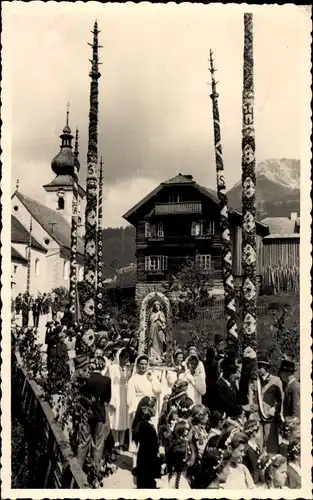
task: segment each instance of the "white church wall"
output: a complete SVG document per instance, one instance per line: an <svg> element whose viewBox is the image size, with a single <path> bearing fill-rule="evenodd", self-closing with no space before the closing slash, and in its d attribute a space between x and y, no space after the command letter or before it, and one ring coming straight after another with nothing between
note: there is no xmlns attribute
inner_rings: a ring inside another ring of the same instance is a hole
<svg viewBox="0 0 313 500"><path fill-rule="evenodd" d="M30 281L30 294L37 296L38 292L42 293L50 291L46 289L46 255L44 252L31 248L31 258ZM27 245L18 243L11 243L14 248L25 258L28 259L28 249ZM27 281L27 270L26 272L25 282L20 285L22 289L16 293L23 293L26 291ZM21 271L21 272L24 277L24 271Z"/></svg>
<svg viewBox="0 0 313 500"><path fill-rule="evenodd" d="M11 289L12 297L15 298L19 293L23 294L26 290L27 276L27 265L26 263L24 264L18 261L11 260L11 274L13 282L14 282Z"/></svg>

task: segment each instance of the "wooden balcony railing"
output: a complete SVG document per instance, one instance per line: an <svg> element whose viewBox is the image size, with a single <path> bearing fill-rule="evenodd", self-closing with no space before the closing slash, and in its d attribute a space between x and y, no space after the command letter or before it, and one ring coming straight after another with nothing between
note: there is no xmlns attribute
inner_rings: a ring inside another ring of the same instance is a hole
<svg viewBox="0 0 313 500"><path fill-rule="evenodd" d="M25 441L23 445L27 462L27 484L24 488L31 489L85 489L90 488L85 474L80 467L60 426L56 421L50 405L42 399L42 389L32 380L28 379L24 371L18 363L16 355L12 353L11 378L11 410L12 420L17 420L23 428L25 433Z"/></svg>
<svg viewBox="0 0 313 500"><path fill-rule="evenodd" d="M202 202L174 202L172 203L155 203L155 215L174 215L178 214L182 215L187 214L198 214L196 215L202 214Z"/></svg>

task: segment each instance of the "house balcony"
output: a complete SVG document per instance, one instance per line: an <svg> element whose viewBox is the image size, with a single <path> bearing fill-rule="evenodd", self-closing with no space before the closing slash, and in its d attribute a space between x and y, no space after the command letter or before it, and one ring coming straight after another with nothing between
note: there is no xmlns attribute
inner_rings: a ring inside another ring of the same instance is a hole
<svg viewBox="0 0 313 500"><path fill-rule="evenodd" d="M202 202L175 202L171 203L155 203L155 215L159 216L168 215L184 215L188 214L193 215L193 214L200 215L202 214Z"/></svg>
<svg viewBox="0 0 313 500"><path fill-rule="evenodd" d="M212 239L214 235L215 234L209 233L205 233L207 234L192 235L192 237L196 240L212 240Z"/></svg>
<svg viewBox="0 0 313 500"><path fill-rule="evenodd" d="M152 242L163 242L164 240L164 235L151 235L146 237L147 241Z"/></svg>

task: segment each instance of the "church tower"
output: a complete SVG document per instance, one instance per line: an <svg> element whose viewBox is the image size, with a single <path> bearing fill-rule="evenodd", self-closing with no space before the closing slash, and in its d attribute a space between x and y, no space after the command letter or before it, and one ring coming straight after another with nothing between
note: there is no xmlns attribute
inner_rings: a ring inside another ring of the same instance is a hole
<svg viewBox="0 0 313 500"><path fill-rule="evenodd" d="M76 132L75 148L74 152L72 142L74 138L69 125L69 106L68 104L66 115L66 123L63 132L60 136L61 140L60 152L54 157L51 163L51 169L56 176L50 183L43 186L46 192L46 206L57 211L71 224L72 214L73 189L74 179L74 173L78 174L80 169L78 146L78 129ZM78 183L78 234L82 235L84 231L85 191Z"/></svg>

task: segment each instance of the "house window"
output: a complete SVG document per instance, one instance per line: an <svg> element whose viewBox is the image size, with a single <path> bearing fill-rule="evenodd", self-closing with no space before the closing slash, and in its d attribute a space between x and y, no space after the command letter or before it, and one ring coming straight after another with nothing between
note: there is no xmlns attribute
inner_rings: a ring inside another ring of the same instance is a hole
<svg viewBox="0 0 313 500"><path fill-rule="evenodd" d="M194 236L210 236L214 234L215 230L215 225L214 221L193 221L191 227L191 235Z"/></svg>
<svg viewBox="0 0 313 500"><path fill-rule="evenodd" d="M38 258L35 261L35 275L38 276L39 276L40 268L40 262Z"/></svg>
<svg viewBox="0 0 313 500"><path fill-rule="evenodd" d="M63 197L61 195L58 199L58 204L57 209L60 210L64 210L65 205L65 201Z"/></svg>
<svg viewBox="0 0 313 500"><path fill-rule="evenodd" d="M63 266L63 279L67 280L69 279L69 275L70 265L69 261L64 261Z"/></svg>
<svg viewBox="0 0 313 500"><path fill-rule="evenodd" d="M145 259L145 270L148 271L166 271L167 269L167 256L161 255L157 255L159 256L146 256Z"/></svg>
<svg viewBox="0 0 313 500"><path fill-rule="evenodd" d="M181 198L181 196L179 192L174 192L169 195L169 201L170 203L174 203L182 201Z"/></svg>
<svg viewBox="0 0 313 500"><path fill-rule="evenodd" d="M164 236L163 224L162 222L155 224L151 224L148 222L146 222L145 225L145 237L147 238L156 237L163 238Z"/></svg>
<svg viewBox="0 0 313 500"><path fill-rule="evenodd" d="M206 269L206 270L211 268L211 255L207 254L199 254L196 256L196 260L201 268Z"/></svg>
<svg viewBox="0 0 313 500"><path fill-rule="evenodd" d="M17 272L17 267L19 266L15 265L14 266L14 274L18 273Z"/></svg>

